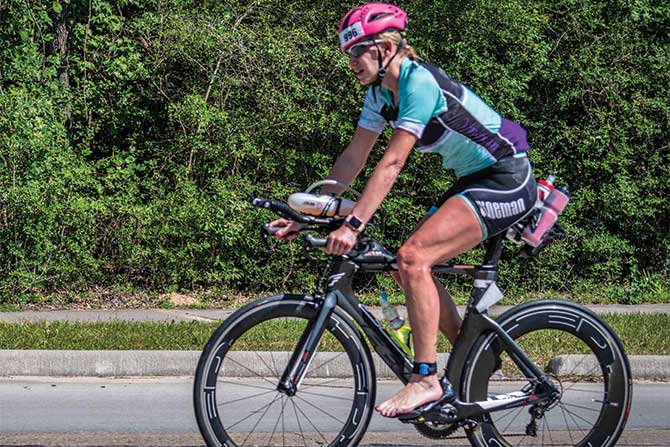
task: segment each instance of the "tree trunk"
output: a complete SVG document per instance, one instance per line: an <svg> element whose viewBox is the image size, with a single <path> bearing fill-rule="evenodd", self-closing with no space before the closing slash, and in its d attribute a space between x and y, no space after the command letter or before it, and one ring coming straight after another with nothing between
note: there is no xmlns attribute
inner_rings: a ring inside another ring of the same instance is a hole
<svg viewBox="0 0 670 447"><path fill-rule="evenodd" d="M58 76L59 80L66 89L69 88L69 78L68 73L69 63L67 59L68 48L68 40L69 32L67 23L69 8L69 3L61 1L60 3L62 8L55 21L56 25L52 45L52 51L60 57L60 66L58 72ZM69 105L66 105L64 111L66 119L66 127L69 131L72 125L71 118L71 111Z"/></svg>

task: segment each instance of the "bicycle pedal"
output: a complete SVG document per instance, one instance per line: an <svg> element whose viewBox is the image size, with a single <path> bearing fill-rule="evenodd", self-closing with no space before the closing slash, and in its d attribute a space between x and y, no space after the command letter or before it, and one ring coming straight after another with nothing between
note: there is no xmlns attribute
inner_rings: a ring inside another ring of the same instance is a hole
<svg viewBox="0 0 670 447"><path fill-rule="evenodd" d="M443 423L451 423L455 422L458 418L458 411L452 404L447 404L432 410L425 413L424 417L426 422Z"/></svg>
<svg viewBox="0 0 670 447"><path fill-rule="evenodd" d="M458 411L451 403L456 400L456 394L451 385L448 381L444 380L442 384L444 392L441 398L435 401L431 402L419 407L412 411L395 416L401 421L407 423L415 423L413 424L428 422L450 423L457 419Z"/></svg>
<svg viewBox="0 0 670 447"><path fill-rule="evenodd" d="M455 422L458 418L458 411L452 404L434 405L436 403L432 403L407 413L403 414L397 416L400 421L404 423L421 424L428 422L443 424Z"/></svg>
<svg viewBox="0 0 670 447"><path fill-rule="evenodd" d="M407 413L400 414L396 416L401 422L419 424L426 422L450 422L453 418L457 416L457 410L450 403L456 401L456 393L453 387L444 375L439 381L443 391L443 395L435 401L423 405ZM449 416L445 413L441 413L443 409L448 409ZM447 416L450 420L448 421L445 419ZM453 417L451 414L453 408Z"/></svg>
<svg viewBox="0 0 670 447"><path fill-rule="evenodd" d="M404 414L399 416L398 417L399 421L403 423L410 424L419 425L424 423L425 419L419 415L412 415L415 417L413 417L408 414Z"/></svg>

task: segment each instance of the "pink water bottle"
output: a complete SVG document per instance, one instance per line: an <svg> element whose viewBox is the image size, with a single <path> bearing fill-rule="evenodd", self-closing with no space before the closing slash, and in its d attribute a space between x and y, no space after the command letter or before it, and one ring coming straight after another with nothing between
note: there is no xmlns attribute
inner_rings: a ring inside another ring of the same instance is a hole
<svg viewBox="0 0 670 447"><path fill-rule="evenodd" d="M544 202L544 201L554 189L555 175L548 175L546 179L540 179L537 183L537 190L538 200Z"/></svg>
<svg viewBox="0 0 670 447"><path fill-rule="evenodd" d="M557 219L559 214L563 211L569 200L569 195L566 187L562 186L552 190L545 199L540 211L540 215L537 222L534 226L529 226L525 228L522 234L522 239L532 246L537 248L542 242L544 237L553 226Z"/></svg>

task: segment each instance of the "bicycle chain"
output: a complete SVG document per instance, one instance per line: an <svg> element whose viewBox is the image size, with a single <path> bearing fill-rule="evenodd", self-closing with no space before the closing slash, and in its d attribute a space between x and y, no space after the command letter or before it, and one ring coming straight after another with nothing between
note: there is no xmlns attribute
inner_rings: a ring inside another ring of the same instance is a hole
<svg viewBox="0 0 670 447"><path fill-rule="evenodd" d="M445 439L449 437L461 427L457 424L446 424L424 423L420 424L415 424L415 427L418 432L425 437L432 439ZM466 438L466 436L451 437L450 439L457 439ZM434 429L431 425L435 427Z"/></svg>
<svg viewBox="0 0 670 447"><path fill-rule="evenodd" d="M441 424L429 422L425 422L420 424L414 424L417 431L422 435L430 439L467 439L467 436L463 435L457 436L452 436L463 424L456 423L454 424ZM527 436L527 433L512 433L504 435L507 437L516 437ZM509 382L516 382L517 380L509 378L502 378L498 381Z"/></svg>
<svg viewBox="0 0 670 447"><path fill-rule="evenodd" d="M461 426L457 424L445 425L447 424L437 424L439 428L432 428L425 423L422 424L415 424L415 427L418 432L425 437L432 439L446 439L446 438L454 440L459 439L467 439L467 435L450 436L457 431ZM507 438L516 437L525 437L530 436L526 433L508 433L503 436Z"/></svg>

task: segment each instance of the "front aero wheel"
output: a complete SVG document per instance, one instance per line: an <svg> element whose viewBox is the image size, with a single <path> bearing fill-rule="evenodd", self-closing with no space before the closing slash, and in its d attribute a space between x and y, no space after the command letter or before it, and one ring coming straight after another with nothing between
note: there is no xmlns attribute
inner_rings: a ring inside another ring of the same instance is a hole
<svg viewBox="0 0 670 447"><path fill-rule="evenodd" d="M277 385L295 348L317 314L317 305L305 296L280 295L257 301L241 309L226 320L211 337L200 359L196 373L194 395L196 416L201 433L209 446L351 446L357 444L368 425L375 396L375 387L373 366L367 345L362 343L358 331L337 310L331 315L317 352L309 365L304 379L293 396L278 390Z"/></svg>
<svg viewBox="0 0 670 447"><path fill-rule="evenodd" d="M473 446L484 447L523 446L537 445L548 446L614 446L623 429L629 413L632 396L632 382L629 364L620 341L608 325L592 312L576 304L559 301L539 301L516 307L502 315L497 320L521 348L556 386L560 394L550 401L495 412L479 417L477 427L467 433ZM538 381L526 377L506 352L501 352L502 368L492 375L495 356L491 353L499 346L495 333L482 336L471 352L469 364L463 375L462 398L469 402L492 402L507 398L512 393L534 394Z"/></svg>

